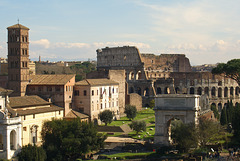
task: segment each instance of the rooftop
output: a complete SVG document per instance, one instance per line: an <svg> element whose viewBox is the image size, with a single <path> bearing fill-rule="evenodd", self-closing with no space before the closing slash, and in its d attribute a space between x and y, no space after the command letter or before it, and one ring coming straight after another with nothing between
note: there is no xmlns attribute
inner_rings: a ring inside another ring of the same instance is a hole
<svg viewBox="0 0 240 161"><path fill-rule="evenodd" d="M89 118L89 116L87 115L74 110L72 110L64 117L67 118L81 118L79 119Z"/></svg>
<svg viewBox="0 0 240 161"><path fill-rule="evenodd" d="M26 115L36 114L43 113L51 112L56 111L60 111L65 109L57 106L52 105L49 107L40 107L33 109L25 109L27 110L20 109L16 109L14 110L18 113L17 114L21 116Z"/></svg>
<svg viewBox="0 0 240 161"><path fill-rule="evenodd" d="M9 102L10 107L15 108L28 107L37 106L46 105L50 105L51 103L46 101L38 96L34 95L30 96L25 96L19 97L21 96L15 97L9 97L10 104Z"/></svg>
<svg viewBox="0 0 240 161"><path fill-rule="evenodd" d="M75 85L83 85L87 86L89 85L94 86L109 85L118 85L118 83L114 81L107 79L86 79L75 83Z"/></svg>
<svg viewBox="0 0 240 161"><path fill-rule="evenodd" d="M30 29L20 24L16 24L14 25L13 25L7 28L8 29L14 29L18 28L25 29L29 30Z"/></svg>
<svg viewBox="0 0 240 161"><path fill-rule="evenodd" d="M31 75L30 77L30 81L29 85L64 85L74 77L76 76L73 74L69 75L63 74L59 74L57 75Z"/></svg>

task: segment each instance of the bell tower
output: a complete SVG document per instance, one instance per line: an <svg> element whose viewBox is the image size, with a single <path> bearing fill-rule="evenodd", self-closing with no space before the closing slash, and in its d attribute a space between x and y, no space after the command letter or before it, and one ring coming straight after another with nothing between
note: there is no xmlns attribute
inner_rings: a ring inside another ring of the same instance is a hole
<svg viewBox="0 0 240 161"><path fill-rule="evenodd" d="M29 28L26 27L18 23L18 24L11 26L7 28L8 32L8 88L13 90L14 92L10 95L15 96L24 96L26 91L26 87L29 81L29 33L28 35Z"/></svg>

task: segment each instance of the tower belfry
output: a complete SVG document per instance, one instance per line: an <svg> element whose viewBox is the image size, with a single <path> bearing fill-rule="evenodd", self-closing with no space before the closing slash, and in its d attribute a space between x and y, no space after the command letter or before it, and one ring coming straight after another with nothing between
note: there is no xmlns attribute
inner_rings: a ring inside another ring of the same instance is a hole
<svg viewBox="0 0 240 161"><path fill-rule="evenodd" d="M28 35L29 28L26 27L18 23L18 24L11 26L7 28L8 32L8 88L13 90L15 91L11 94L14 96L24 96L26 91L26 87L29 81L29 33Z"/></svg>

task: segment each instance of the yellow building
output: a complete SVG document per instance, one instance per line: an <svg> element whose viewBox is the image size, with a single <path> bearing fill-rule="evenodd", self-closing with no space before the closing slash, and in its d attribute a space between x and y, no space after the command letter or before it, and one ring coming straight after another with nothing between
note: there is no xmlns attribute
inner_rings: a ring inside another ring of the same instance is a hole
<svg viewBox="0 0 240 161"><path fill-rule="evenodd" d="M49 121L53 119L59 119L63 118L64 114L64 109L60 107L54 105L53 106L51 102L48 102L39 97L40 96L33 96L13 97L9 97L10 105L9 103L10 106L16 113L21 119L22 123L22 139L21 137L22 146L30 144L37 144L37 145L41 144L41 132L44 121Z"/></svg>

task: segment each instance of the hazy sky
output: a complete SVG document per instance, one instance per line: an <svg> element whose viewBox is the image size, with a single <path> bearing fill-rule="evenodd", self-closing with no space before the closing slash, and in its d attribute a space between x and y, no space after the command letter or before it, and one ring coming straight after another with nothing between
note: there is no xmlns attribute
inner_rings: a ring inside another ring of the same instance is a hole
<svg viewBox="0 0 240 161"><path fill-rule="evenodd" d="M167 53L183 53L189 58L192 65L207 64L227 61L234 58L240 58L240 0L138 0L36 0L32 1L28 0L0 0L0 57L7 57L7 27L16 24L19 17L20 24L30 28L30 60L37 60L40 54L42 60L79 60L96 59L96 51L98 48L122 46L134 46L138 47L141 53L152 53L156 54Z"/></svg>

